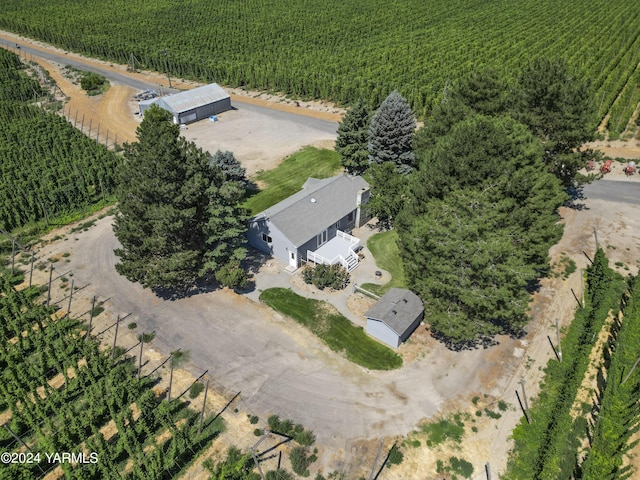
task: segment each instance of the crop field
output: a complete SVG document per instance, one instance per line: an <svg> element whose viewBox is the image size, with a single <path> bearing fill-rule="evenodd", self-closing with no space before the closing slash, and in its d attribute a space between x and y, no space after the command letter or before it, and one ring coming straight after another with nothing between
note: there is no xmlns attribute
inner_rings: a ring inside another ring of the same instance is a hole
<svg viewBox="0 0 640 480"><path fill-rule="evenodd" d="M126 0L108 0L87 6L83 1L63 0L4 0L0 18L0 28L60 46L69 50L125 64L134 58L136 67L165 71L165 63L172 75L227 85L280 92L306 98L321 98L347 104L360 97L374 106L396 88L408 99L418 116L424 117L449 83L475 68L492 67L509 78L518 74L522 65L537 56L566 58L580 76L592 78L594 89L593 102L601 120L610 112L609 128L622 132L640 99L640 89L636 88L639 73L640 12L634 0L567 0L563 2L459 0L356 0L265 2L257 0L211 2L204 0L133 2Z"/></svg>

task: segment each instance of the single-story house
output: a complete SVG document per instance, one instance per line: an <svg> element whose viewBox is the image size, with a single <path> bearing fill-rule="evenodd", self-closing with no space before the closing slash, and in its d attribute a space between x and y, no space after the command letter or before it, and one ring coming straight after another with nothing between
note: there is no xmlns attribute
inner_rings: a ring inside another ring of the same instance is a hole
<svg viewBox="0 0 640 480"><path fill-rule="evenodd" d="M169 111L173 116L173 122L176 124L187 124L208 118L231 109L231 104L230 95L217 84L213 83L205 86L167 96L145 100L139 102L140 113L142 114L154 104L165 110Z"/></svg>
<svg viewBox="0 0 640 480"><path fill-rule="evenodd" d="M370 197L370 186L362 177L343 174L325 179L309 178L303 185L302 190L253 217L249 220L247 236L249 245L284 261L290 270L295 270L300 266L302 261L327 264L341 263L349 272L357 267L359 261L356 253L361 241L348 233L352 229L364 225L370 218L365 206Z"/></svg>
<svg viewBox="0 0 640 480"><path fill-rule="evenodd" d="M401 343L407 340L423 319L424 311L421 299L414 293L406 289L392 288L387 292L364 314L367 319L366 326L366 332L386 344L397 349Z"/></svg>

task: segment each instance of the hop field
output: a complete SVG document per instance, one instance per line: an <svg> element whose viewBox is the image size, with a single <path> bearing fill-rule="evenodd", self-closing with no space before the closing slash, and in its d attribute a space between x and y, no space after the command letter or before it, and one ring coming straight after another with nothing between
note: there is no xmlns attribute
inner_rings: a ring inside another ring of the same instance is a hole
<svg viewBox="0 0 640 480"><path fill-rule="evenodd" d="M165 71L165 57L172 75L230 85L281 92L306 98L324 98L346 104L361 98L374 106L396 88L408 99L417 115L424 117L449 84L470 70L488 66L510 77L534 56L565 57L580 76L591 78L595 89L593 101L601 120L610 112L609 128L622 132L639 100L640 89L635 88L638 78L640 11L633 0L567 0L563 2L451 0L343 0L274 2L222 0L214 2L203 0L132 2L125 0L107 0L90 5L70 0L49 0L45 7L39 0L5 0L0 15L0 28L36 38L70 50L125 64L134 56L141 67Z"/></svg>

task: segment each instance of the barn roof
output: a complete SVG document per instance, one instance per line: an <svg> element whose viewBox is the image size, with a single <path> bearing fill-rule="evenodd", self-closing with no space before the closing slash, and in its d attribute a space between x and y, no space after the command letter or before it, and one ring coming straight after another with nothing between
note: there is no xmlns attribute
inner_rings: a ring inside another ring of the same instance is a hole
<svg viewBox="0 0 640 480"><path fill-rule="evenodd" d="M300 191L255 216L253 220L264 218L269 220L275 226L298 248L315 236L357 208L357 193L369 188L369 184L360 176L349 176L344 174L324 179L309 178L305 183Z"/></svg>
<svg viewBox="0 0 640 480"><path fill-rule="evenodd" d="M392 288L381 297L365 314L366 318L377 320L384 323L395 333L401 337L411 326L415 320L423 311L423 305L421 299L414 293L406 289Z"/></svg>
<svg viewBox="0 0 640 480"><path fill-rule="evenodd" d="M174 114L178 114L187 111L228 98L231 96L217 84L211 84L175 94L158 99L158 105L165 109L170 111Z"/></svg>

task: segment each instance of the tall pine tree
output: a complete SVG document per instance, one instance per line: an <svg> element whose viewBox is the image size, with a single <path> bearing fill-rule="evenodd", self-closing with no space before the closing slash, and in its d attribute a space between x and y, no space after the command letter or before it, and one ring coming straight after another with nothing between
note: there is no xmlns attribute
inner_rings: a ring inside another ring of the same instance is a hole
<svg viewBox="0 0 640 480"><path fill-rule="evenodd" d="M399 173L410 173L415 167L413 148L413 138L416 125L414 115L407 101L398 91L394 90L382 103L372 118L369 133L369 142L368 147L370 163L380 164L387 162L394 162Z"/></svg>
<svg viewBox="0 0 640 480"><path fill-rule="evenodd" d="M239 205L244 192L238 182L226 181L221 168L209 164L210 156L180 136L179 127L171 123L170 113L153 106L147 112L137 131L138 142L125 145L124 160L119 171L118 208L113 231L123 247L115 251L121 262L116 265L116 270L131 280L151 289L171 289L178 293L184 292L194 285L198 279L208 276L229 263L237 263L244 255L243 243L246 215Z"/></svg>
<svg viewBox="0 0 640 480"><path fill-rule="evenodd" d="M341 156L341 163L349 174L359 175L365 172L369 165L369 153L368 149L369 137L369 130L371 119L371 115L367 107L363 101L358 101L353 107L348 110L338 128L338 134L335 149Z"/></svg>

